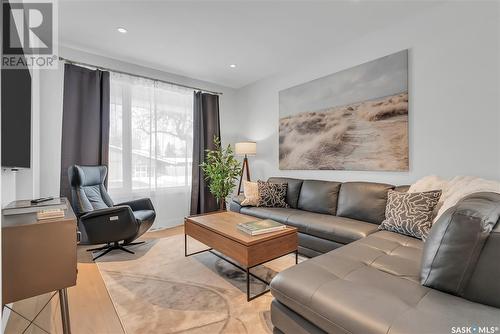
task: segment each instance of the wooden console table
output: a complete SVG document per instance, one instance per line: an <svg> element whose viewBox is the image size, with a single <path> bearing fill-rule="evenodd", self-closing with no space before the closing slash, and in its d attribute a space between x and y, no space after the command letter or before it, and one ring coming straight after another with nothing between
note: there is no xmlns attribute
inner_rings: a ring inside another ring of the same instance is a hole
<svg viewBox="0 0 500 334"><path fill-rule="evenodd" d="M77 239L77 222L76 217L66 198L65 217L38 221L35 213L31 213L11 215L2 215L2 304L5 305L17 301L54 291L59 291L63 333L67 334L71 333L67 292L67 288L76 285L77 271L77 255L76 251Z"/></svg>

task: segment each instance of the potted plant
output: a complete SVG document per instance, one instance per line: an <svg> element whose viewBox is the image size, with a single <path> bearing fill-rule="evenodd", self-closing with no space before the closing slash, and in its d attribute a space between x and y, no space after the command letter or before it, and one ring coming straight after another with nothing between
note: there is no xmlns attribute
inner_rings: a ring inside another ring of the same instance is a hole
<svg viewBox="0 0 500 334"><path fill-rule="evenodd" d="M239 177L241 167L239 161L234 156L231 145L227 145L224 149L221 144L220 138L214 135L214 141L215 149L213 150L206 149L206 159L200 166L204 173L205 179L209 184L209 190L216 198L219 204L220 211L225 209L225 200L234 188Z"/></svg>

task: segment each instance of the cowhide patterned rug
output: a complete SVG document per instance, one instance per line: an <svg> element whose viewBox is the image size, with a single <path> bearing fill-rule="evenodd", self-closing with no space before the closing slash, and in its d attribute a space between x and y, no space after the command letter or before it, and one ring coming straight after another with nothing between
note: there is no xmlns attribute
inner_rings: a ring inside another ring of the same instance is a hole
<svg viewBox="0 0 500 334"><path fill-rule="evenodd" d="M272 333L269 311L272 295L268 293L250 302L246 302L246 286L245 275L238 269L208 252L184 258L184 235L177 235L167 238L151 240L145 244L133 246L134 255L123 252L114 251L97 261L100 272L125 330L128 334L139 333L232 333ZM252 272L269 281L278 272L294 264L294 255L289 255L252 269ZM193 252L207 247L189 238L189 251ZM265 288L264 284L256 280L252 280L251 291L256 294Z"/></svg>

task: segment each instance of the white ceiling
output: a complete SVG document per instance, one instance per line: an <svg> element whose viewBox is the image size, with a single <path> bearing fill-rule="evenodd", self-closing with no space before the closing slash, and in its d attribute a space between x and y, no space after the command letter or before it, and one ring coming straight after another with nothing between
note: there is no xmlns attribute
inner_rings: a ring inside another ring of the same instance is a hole
<svg viewBox="0 0 500 334"><path fill-rule="evenodd" d="M76 48L133 63L219 84L234 88L238 88L311 59L325 48L340 45L375 30L412 16L435 5L436 1L383 1L357 0L335 1L185 1L67 1L59 2L59 37L61 45ZM128 29L127 35L117 32L118 26ZM230 68L229 64L238 64L235 69Z"/></svg>

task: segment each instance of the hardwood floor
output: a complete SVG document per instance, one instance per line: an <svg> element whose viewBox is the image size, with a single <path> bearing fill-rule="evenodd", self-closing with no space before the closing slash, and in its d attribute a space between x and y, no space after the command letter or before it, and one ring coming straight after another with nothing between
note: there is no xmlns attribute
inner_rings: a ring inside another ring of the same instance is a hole
<svg viewBox="0 0 500 334"><path fill-rule="evenodd" d="M77 251L78 261L78 272L77 285L68 289L71 327L73 334L97 333L102 334L120 334L125 333L108 293L96 264L92 261L90 253L85 250L91 246L79 246ZM4 334L13 334L22 333L31 334L52 333L57 334L62 333L58 294L51 299L52 294L46 294L14 303L13 308L15 312L11 312ZM141 240L149 240L162 238L183 233L183 226L145 233ZM47 307L37 316L34 325L28 326L29 322L21 316L15 313L16 312L29 319L33 319L40 310L47 303Z"/></svg>

